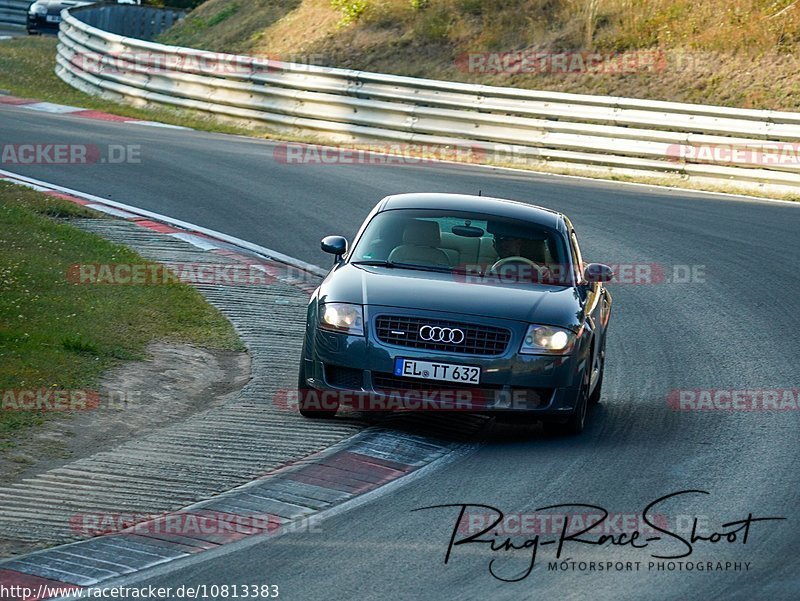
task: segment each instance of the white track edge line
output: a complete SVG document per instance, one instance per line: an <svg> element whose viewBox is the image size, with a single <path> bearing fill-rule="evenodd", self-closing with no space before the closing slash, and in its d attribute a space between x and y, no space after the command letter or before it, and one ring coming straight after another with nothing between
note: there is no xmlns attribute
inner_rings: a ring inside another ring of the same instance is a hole
<svg viewBox="0 0 800 601"><path fill-rule="evenodd" d="M0 175L10 180L16 180L25 184L39 186L126 211L142 217L146 217L187 230L201 233L210 237L265 256L271 259L325 278L329 271L320 267L268 248L207 228L123 203L102 198L94 195L0 169Z"/></svg>

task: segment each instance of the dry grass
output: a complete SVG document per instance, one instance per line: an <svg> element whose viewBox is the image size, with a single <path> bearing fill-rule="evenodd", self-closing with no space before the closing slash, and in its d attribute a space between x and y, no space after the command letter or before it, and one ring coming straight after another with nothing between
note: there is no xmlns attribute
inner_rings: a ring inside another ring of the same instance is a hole
<svg viewBox="0 0 800 601"><path fill-rule="evenodd" d="M796 58L800 40L800 0L535 0L430 0L417 10L410 0L367 0L366 9L353 23L344 23L342 11L334 9L330 0L260 0L238 9L240 0L208 0L180 26L164 36L164 41L216 50L286 57L290 60L425 77L582 93L615 95L758 108L800 110L800 61ZM665 56L658 69L623 75L616 73L502 73L470 72L461 67L458 59L471 52L541 51L552 52L592 50L611 53L653 49Z"/></svg>
<svg viewBox="0 0 800 601"><path fill-rule="evenodd" d="M301 5L301 0L254 0L246 2L239 0L222 2L206 2L192 12L191 17L161 37L161 41L168 43L214 51L249 52L259 43L268 27Z"/></svg>

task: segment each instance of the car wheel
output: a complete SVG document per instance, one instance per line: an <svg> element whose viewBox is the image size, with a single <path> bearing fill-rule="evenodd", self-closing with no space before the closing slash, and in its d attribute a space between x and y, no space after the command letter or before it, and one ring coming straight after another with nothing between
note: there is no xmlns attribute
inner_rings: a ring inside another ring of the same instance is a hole
<svg viewBox="0 0 800 601"><path fill-rule="evenodd" d="M585 427L588 412L589 400L590 370L586 369L584 373L581 386L578 395L578 399L574 410L566 422L551 424L548 429L554 433L560 435L578 435L582 433Z"/></svg>
<svg viewBox="0 0 800 601"><path fill-rule="evenodd" d="M601 399L605 361L605 340L603 343L603 347L600 351L596 360L596 364L592 371L598 370L599 372L597 383L589 399L589 405L592 406L599 404Z"/></svg>
<svg viewBox="0 0 800 601"><path fill-rule="evenodd" d="M334 417L338 409L338 402L335 408L331 409L322 409L317 403L318 398L312 399L308 393L310 390L306 381L305 364L305 359L301 359L298 375L298 411L304 417L314 419L328 419Z"/></svg>

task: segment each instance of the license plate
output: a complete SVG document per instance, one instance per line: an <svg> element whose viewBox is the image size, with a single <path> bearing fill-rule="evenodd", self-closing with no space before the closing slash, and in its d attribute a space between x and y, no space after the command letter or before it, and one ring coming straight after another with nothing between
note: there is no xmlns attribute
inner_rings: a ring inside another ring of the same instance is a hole
<svg viewBox="0 0 800 601"><path fill-rule="evenodd" d="M456 383L473 384L480 384L481 367L460 365L436 362L431 362L412 359L396 358L395 363L394 376Z"/></svg>
<svg viewBox="0 0 800 601"><path fill-rule="evenodd" d="M58 15L47 15L46 18L46 22L53 23L58 23L61 21L61 17Z"/></svg>

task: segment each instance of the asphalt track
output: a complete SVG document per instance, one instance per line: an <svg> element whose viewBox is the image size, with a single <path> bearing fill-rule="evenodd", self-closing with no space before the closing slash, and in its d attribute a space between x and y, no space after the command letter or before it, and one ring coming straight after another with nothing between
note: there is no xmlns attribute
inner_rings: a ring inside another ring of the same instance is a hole
<svg viewBox="0 0 800 601"><path fill-rule="evenodd" d="M439 165L287 165L273 159L274 144L245 138L81 119L0 106L0 144L50 143L139 145L142 163L78 165L1 165L4 169L144 208L233 235L322 266L330 260L317 249L321 236L336 233L352 237L366 212L383 196L396 192L429 191L476 193L522 200L565 211L575 223L587 259L615 264L659 264L671 275L674 266L702 266L702 281L613 286L614 310L603 402L591 415L587 431L578 439L551 438L532 428L496 424L484 437L478 450L387 494L323 521L321 532L297 533L170 566L134 577L131 582L164 586L267 583L280 585L281 598L301 600L400 599L689 599L794 600L800 597L800 562L797 558L800 443L800 412L672 411L666 401L671 390L696 388L765 389L797 387L800 287L797 276L800 206L463 166ZM787 521L753 523L747 542L697 543L686 561L750 563L747 571L648 570L653 555L681 555L686 546L668 537L640 550L568 542L560 559L588 562L640 561L640 571L548 571L555 546L542 546L532 574L517 583L502 582L488 573L491 559L496 574L509 580L523 575L531 553L492 553L486 544L456 546L447 566L444 559L457 509L411 510L436 504L471 503L491 505L511 514L529 514L539 507L563 503L588 503L618 514L635 515L661 496L690 488L709 492L673 498L656 509L670 520L697 515L713 530L749 515L787 517Z"/></svg>

